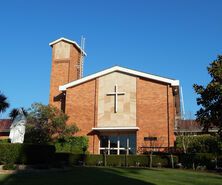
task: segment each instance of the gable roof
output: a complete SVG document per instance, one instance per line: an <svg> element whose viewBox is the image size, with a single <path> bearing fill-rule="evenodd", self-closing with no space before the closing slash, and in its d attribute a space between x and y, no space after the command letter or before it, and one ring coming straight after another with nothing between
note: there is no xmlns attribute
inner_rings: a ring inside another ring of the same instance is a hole
<svg viewBox="0 0 222 185"><path fill-rule="evenodd" d="M84 55L84 56L88 56L87 55L83 49L82 51L82 49L75 41L68 39L67 39L63 37L60 38L50 43L49 42L49 46L51 46L51 47L55 44L61 41L64 41L72 44L78 48Z"/></svg>
<svg viewBox="0 0 222 185"><path fill-rule="evenodd" d="M0 132L9 132L11 124L12 124L12 120L10 119L0 119Z"/></svg>
<svg viewBox="0 0 222 185"><path fill-rule="evenodd" d="M174 131L178 133L187 133L185 132L194 133L205 133L203 132L207 133L204 131L204 127L201 124L201 123L191 119L192 120L178 120L177 125L178 126L176 126ZM209 127L208 132L217 132L219 130L218 127L212 125L212 126Z"/></svg>
<svg viewBox="0 0 222 185"><path fill-rule="evenodd" d="M119 66L116 66L112 67L102 71L96 73L85 77L74 81L58 87L60 91L64 91L68 88L75 86L93 79L98 77L106 75L113 72L120 72L128 74L145 78L161 82L167 83L173 86L179 86L179 80L169 79L171 78L166 78L150 74L133 70L126 68L124 68Z"/></svg>

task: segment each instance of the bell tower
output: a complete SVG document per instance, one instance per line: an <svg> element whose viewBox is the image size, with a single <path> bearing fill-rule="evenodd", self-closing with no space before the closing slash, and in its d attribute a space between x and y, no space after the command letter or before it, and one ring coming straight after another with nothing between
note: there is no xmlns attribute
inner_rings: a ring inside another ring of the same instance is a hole
<svg viewBox="0 0 222 185"><path fill-rule="evenodd" d="M52 57L51 74L50 85L49 104L50 104L64 111L65 111L65 96L66 98L65 92L63 92L59 91L59 86L69 83L69 82L77 80L81 78L82 76L83 57L87 55L86 54L76 42L65 38L61 38L59 39L54 41L49 44L52 48Z"/></svg>

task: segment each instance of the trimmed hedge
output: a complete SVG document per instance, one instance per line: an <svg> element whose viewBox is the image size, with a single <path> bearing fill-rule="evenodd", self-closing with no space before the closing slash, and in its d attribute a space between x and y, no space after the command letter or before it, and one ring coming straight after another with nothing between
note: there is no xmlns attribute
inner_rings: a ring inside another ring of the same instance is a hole
<svg viewBox="0 0 222 185"><path fill-rule="evenodd" d="M64 152L55 153L55 145L21 144L11 144L7 143L5 144L0 144L0 164L39 164L59 166L70 165L81 165L98 166L96 165L104 166L102 165L111 166L123 166L150 167L150 155L98 155L80 154L76 154ZM174 165L180 163L186 168L201 167L205 166L208 169L215 169L216 165L219 167L222 167L222 155L216 156L216 154L210 153L193 153L189 154L178 154L178 156L173 156ZM160 153L158 154L152 154L152 167L172 167L171 155L167 154Z"/></svg>
<svg viewBox="0 0 222 185"><path fill-rule="evenodd" d="M216 162L219 167L221 167L222 165L222 156L216 156L215 154L209 153L195 153L191 154L180 154L179 157L179 162L186 168L191 168L199 166L206 166L207 169L215 169L216 165Z"/></svg>
<svg viewBox="0 0 222 185"><path fill-rule="evenodd" d="M83 160L83 156L80 154L67 153L63 152L57 152L59 153L55 153L54 160L54 164L58 163L57 164L61 163L59 164L72 165L77 165L80 163L78 162Z"/></svg>
<svg viewBox="0 0 222 185"><path fill-rule="evenodd" d="M75 165L83 165L96 166L100 165L101 166L105 165L105 156L103 155L86 155L82 154L62 153L56 153L55 161L58 163L60 162L64 164ZM106 166L133 166L148 167L150 164L150 156L148 155L107 155L106 158ZM153 160L152 165L154 167L170 167L172 166L171 162L171 158L170 155L154 155L152 156ZM175 156L173 156L175 165L178 161L178 158Z"/></svg>
<svg viewBox="0 0 222 185"><path fill-rule="evenodd" d="M9 140L10 139L0 139L0 144L6 143L10 143Z"/></svg>
<svg viewBox="0 0 222 185"><path fill-rule="evenodd" d="M104 165L104 156L102 155L86 155L85 158L81 158L85 160L85 164L91 166L100 165Z"/></svg>
<svg viewBox="0 0 222 185"><path fill-rule="evenodd" d="M141 166L146 167L144 166L149 166L150 158L150 156L148 155L131 155L127 156L127 163L126 161L127 166Z"/></svg>
<svg viewBox="0 0 222 185"><path fill-rule="evenodd" d="M68 152L78 154L84 154L86 151L88 147L88 138L84 136L76 136L74 137L70 137L66 138L63 140L59 140L54 143L56 150L56 152Z"/></svg>
<svg viewBox="0 0 222 185"><path fill-rule="evenodd" d="M11 164L7 164L3 165L2 169L5 170L16 170L16 165L9 163Z"/></svg>
<svg viewBox="0 0 222 185"><path fill-rule="evenodd" d="M53 161L54 156L55 152L55 147L52 145L48 145L28 144L13 144L9 143L11 144L0 144L0 163L3 164L10 164L8 163L17 164L34 164L47 163L47 164Z"/></svg>

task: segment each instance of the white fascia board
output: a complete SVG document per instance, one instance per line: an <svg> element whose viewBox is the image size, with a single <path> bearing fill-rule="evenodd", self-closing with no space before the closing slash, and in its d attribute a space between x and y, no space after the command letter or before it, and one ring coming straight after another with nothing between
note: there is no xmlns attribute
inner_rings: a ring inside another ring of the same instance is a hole
<svg viewBox="0 0 222 185"><path fill-rule="evenodd" d="M179 86L180 85L179 80L175 80L170 84L173 86Z"/></svg>
<svg viewBox="0 0 222 185"><path fill-rule="evenodd" d="M91 80L100 76L102 76L106 74L108 74L114 71L115 70L113 69L117 67L112 67L112 68L107 69L97 73L90 75L75 81L69 83L62 86L59 86L59 90L62 91L66 90L68 88L82 83L87 81Z"/></svg>
<svg viewBox="0 0 222 185"><path fill-rule="evenodd" d="M60 38L50 43L49 42L49 46L51 46L61 41L66 41L66 42L74 44L77 48L81 50L86 57L88 55L84 52L86 51L83 51L81 47L74 41L69 39L67 39L63 37Z"/></svg>
<svg viewBox="0 0 222 185"><path fill-rule="evenodd" d="M168 83L172 85L173 86L178 86L179 84L179 80L175 80L171 79L158 76L146 73L133 70L121 67L118 67L119 70L123 72L124 72L138 76L154 80Z"/></svg>
<svg viewBox="0 0 222 185"><path fill-rule="evenodd" d="M110 68L94 74L88 76L83 78L69 83L62 86L59 86L59 90L61 91L65 91L68 88L88 81L98 77L101 76L114 72L118 71L121 72L129 74L146 78L154 80L171 84L173 86L179 86L179 80L175 80L158 76L133 70L117 66L113 66L115 67Z"/></svg>
<svg viewBox="0 0 222 185"><path fill-rule="evenodd" d="M139 130L139 127L95 127L97 128L92 128L92 130L98 131L102 131L117 130Z"/></svg>

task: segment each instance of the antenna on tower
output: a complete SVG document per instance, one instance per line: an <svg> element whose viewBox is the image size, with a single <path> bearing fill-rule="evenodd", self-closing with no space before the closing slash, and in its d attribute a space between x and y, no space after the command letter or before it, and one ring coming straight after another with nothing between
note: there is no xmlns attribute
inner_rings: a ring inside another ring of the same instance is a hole
<svg viewBox="0 0 222 185"><path fill-rule="evenodd" d="M80 64L79 66L80 68L79 78L82 78L83 76L83 72L84 58L84 53L83 53L85 46L85 39L82 35L81 38L81 47L80 45L81 49Z"/></svg>
<svg viewBox="0 0 222 185"><path fill-rule="evenodd" d="M180 87L181 91L180 89L181 95L181 107L182 111L181 109L182 116L182 119L185 120L185 112L184 99L183 95L182 86Z"/></svg>

